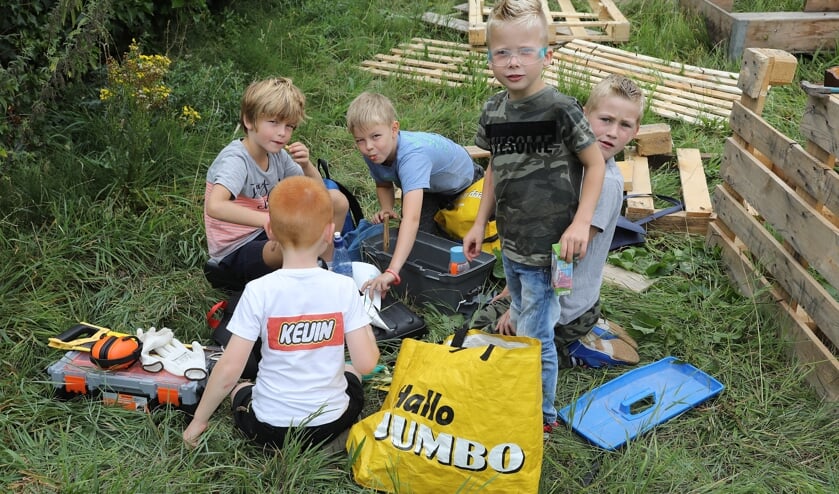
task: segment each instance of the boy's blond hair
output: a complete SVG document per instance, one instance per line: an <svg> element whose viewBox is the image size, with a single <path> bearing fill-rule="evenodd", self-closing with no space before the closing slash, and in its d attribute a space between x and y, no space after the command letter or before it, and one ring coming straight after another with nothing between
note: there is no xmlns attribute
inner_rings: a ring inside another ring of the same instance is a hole
<svg viewBox="0 0 839 494"><path fill-rule="evenodd" d="M346 117L347 127L350 133L353 134L357 131L363 131L375 125L385 125L390 126L397 118L396 111L391 101L385 96L379 93L367 92L363 92L355 98L349 106Z"/></svg>
<svg viewBox="0 0 839 494"><path fill-rule="evenodd" d="M640 125L646 103L645 95L635 82L626 76L614 74L606 77L596 84L592 89L584 106L586 111L596 110L603 100L612 96L619 97L638 105L638 118L636 124Z"/></svg>
<svg viewBox="0 0 839 494"><path fill-rule="evenodd" d="M323 182L314 178L306 176L293 176L281 180L269 194L268 206L272 232L274 236L283 247L300 248L307 248L317 243L320 239L327 224L333 222L333 207L331 198Z"/></svg>
<svg viewBox="0 0 839 494"><path fill-rule="evenodd" d="M493 28L498 25L508 23L520 26L523 30L528 31L534 29L539 29L541 34L541 40L543 45L547 46L548 42L548 23L541 0L499 0L493 7L489 16L486 29L487 46L491 45L491 37Z"/></svg>
<svg viewBox="0 0 839 494"><path fill-rule="evenodd" d="M299 124L306 118L305 111L305 97L300 89L293 84L291 79L283 77L277 77L251 83L244 92L241 103L240 114L240 124L245 128L245 119L256 128L259 118L274 118L288 123Z"/></svg>

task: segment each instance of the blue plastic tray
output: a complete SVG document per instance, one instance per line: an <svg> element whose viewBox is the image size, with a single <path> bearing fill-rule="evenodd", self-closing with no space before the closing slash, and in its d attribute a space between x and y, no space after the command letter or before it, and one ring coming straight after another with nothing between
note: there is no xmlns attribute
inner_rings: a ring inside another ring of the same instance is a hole
<svg viewBox="0 0 839 494"><path fill-rule="evenodd" d="M559 415L573 430L595 445L607 450L617 449L637 436L717 395L723 391L725 385L695 367L672 356L628 372L584 394L575 402L559 411Z"/></svg>

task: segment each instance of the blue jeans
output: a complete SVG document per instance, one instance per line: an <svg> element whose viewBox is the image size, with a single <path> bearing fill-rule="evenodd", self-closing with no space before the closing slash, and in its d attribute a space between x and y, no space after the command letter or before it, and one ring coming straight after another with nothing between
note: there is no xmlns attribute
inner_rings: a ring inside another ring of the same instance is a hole
<svg viewBox="0 0 839 494"><path fill-rule="evenodd" d="M553 423L557 418L557 411L554 404L556 393L558 365L558 355L554 340L554 327L560 317L560 307L558 298L551 286L550 275L550 266L543 267L526 265L512 261L502 255L503 264L508 288L511 296L511 319L516 327L517 335L535 338L541 342L542 386L543 401L542 405L543 419L544 423Z"/></svg>

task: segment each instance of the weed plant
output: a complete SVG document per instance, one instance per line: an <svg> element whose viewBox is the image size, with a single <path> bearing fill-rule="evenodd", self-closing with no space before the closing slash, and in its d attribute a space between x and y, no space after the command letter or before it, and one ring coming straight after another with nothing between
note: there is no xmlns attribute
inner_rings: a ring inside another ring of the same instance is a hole
<svg viewBox="0 0 839 494"><path fill-rule="evenodd" d="M186 450L180 438L186 416L176 409L159 409L147 414L103 406L94 400L59 401L44 370L62 354L46 346L47 340L82 320L130 333L139 327L171 327L183 341L212 342L203 315L223 294L211 288L201 273L206 256L202 209L205 171L218 151L237 135L239 96L249 81L275 74L290 76L308 95L308 118L294 135L309 146L313 157L329 159L333 175L354 190L369 215L375 208L374 187L343 123L347 105L361 90L379 90L394 100L403 129L439 132L471 145L481 104L494 90L478 84L456 88L372 75L359 69L360 62L417 36L464 42L461 34L418 21L423 12L449 13L456 1L400 2L338 0L235 2L189 32L165 54L172 59L164 81L172 91L165 109L151 113L125 106L117 118L98 97L107 83L107 68L68 89L67 97L52 107L49 120L37 129L42 147L17 151L0 171L0 292L4 297L0 310L0 487L4 492L242 492L327 493L366 492L352 482L345 455L302 451L294 445L281 452L261 452L235 433L226 407L220 407L197 451ZM696 235L651 233L646 244L614 255L611 262L657 279L642 295L605 284L602 297L605 316L627 328L638 339L642 365L673 354L712 374L727 386L723 394L612 452L600 451L569 430L559 429L546 444L540 491L545 493L782 492L826 493L839 491L839 421L835 404L823 402L804 381L809 370L790 359L773 305L737 294L715 253ZM650 56L723 70L739 71L738 62L725 59L724 48L711 46L702 22L667 0L625 0L618 4L633 26L627 48ZM706 163L712 188L717 182L719 158L728 129L669 121L676 147L695 147L712 156ZM767 119L795 139L804 96L793 86L772 88L764 111ZM562 407L581 394L622 374L627 369L570 369L560 373L557 404ZM835 51L799 57L798 77L817 81L824 67L839 64ZM420 306L429 328L428 341L440 341L464 321ZM655 191L679 196L678 181L667 166L654 172ZM385 394L368 384L366 414L377 409ZM139 40L144 53L157 54L168 42L147 37ZM187 105L202 118L186 126L181 111ZM398 348L385 346L382 360L393 365ZM648 112L643 123L664 121ZM505 417L474 417L503 424Z"/></svg>

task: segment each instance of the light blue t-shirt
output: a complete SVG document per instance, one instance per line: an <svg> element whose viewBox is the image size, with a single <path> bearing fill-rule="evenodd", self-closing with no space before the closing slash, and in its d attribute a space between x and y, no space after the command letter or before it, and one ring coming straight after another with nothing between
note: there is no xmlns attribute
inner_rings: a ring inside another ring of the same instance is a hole
<svg viewBox="0 0 839 494"><path fill-rule="evenodd" d="M402 189L403 194L420 188L438 194L455 194L469 186L473 182L474 166L471 157L464 147L439 134L423 132L398 131L396 161L388 166L374 163L364 158L373 179L377 182L392 182Z"/></svg>

